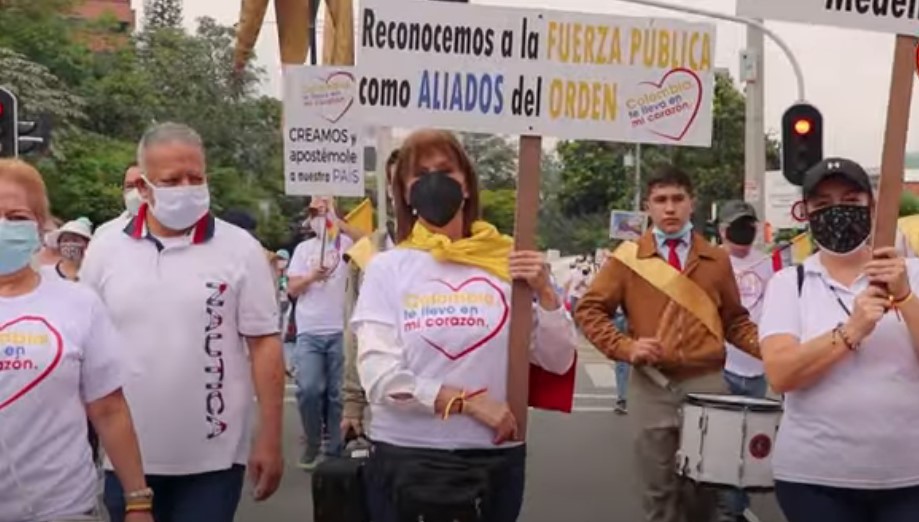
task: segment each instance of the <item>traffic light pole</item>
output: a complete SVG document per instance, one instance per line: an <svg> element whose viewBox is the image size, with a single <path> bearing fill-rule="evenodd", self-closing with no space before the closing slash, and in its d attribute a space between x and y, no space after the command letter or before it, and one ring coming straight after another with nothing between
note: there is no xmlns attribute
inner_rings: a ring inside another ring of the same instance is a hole
<svg viewBox="0 0 919 522"><path fill-rule="evenodd" d="M766 165L764 119L764 34L757 26L747 25L747 34L746 65L751 68L752 76L747 79L745 87L745 154L744 199L752 205L761 223L765 224L765 177ZM763 227L761 227L756 239L756 246L761 248L765 241Z"/></svg>

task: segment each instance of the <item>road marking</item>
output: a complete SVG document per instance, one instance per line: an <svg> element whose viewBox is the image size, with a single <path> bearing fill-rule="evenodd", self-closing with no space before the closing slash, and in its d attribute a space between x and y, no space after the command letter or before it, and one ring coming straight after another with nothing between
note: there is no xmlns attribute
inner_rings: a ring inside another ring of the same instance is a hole
<svg viewBox="0 0 919 522"><path fill-rule="evenodd" d="M743 515L747 522L760 522L760 519L748 508L747 508L744 513Z"/></svg>
<svg viewBox="0 0 919 522"><path fill-rule="evenodd" d="M611 393L605 394L585 394L575 393L574 396L575 399L608 399L613 400L618 399L616 395Z"/></svg>
<svg viewBox="0 0 919 522"><path fill-rule="evenodd" d="M610 406L574 406L572 410L574 412L611 412L616 411L614 407Z"/></svg>
<svg viewBox="0 0 919 522"><path fill-rule="evenodd" d="M604 363L591 363L583 365L594 387L601 388L615 388L615 372L612 365Z"/></svg>

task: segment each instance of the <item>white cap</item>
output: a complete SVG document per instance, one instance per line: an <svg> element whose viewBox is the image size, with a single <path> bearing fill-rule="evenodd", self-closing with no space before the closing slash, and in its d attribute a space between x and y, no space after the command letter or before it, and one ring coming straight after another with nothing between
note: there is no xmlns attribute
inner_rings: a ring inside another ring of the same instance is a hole
<svg viewBox="0 0 919 522"><path fill-rule="evenodd" d="M65 233L70 233L75 234L90 240L92 239L92 223L86 218L80 218L68 222L58 229L48 234L48 246L52 248L57 248L58 246L60 236Z"/></svg>

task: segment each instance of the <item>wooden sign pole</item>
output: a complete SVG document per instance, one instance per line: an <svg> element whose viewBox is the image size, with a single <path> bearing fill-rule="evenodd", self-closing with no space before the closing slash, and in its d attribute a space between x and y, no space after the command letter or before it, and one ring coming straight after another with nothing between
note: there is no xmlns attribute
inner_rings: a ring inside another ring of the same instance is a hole
<svg viewBox="0 0 919 522"><path fill-rule="evenodd" d="M873 248L895 245L897 222L902 191L905 162L905 153L914 76L916 72L916 52L917 38L910 36L897 35L896 39L882 155L880 180L877 195L875 221L873 235Z"/></svg>
<svg viewBox="0 0 919 522"><path fill-rule="evenodd" d="M509 406L518 424L517 440L526 440L529 395L529 384L530 350L533 321L532 311L533 293L527 283L522 281L514 281L512 290L509 343L508 387L507 394ZM514 236L515 250L536 250L536 236L539 201L540 173L542 151L541 147L542 139L538 136L521 136L519 143L518 169Z"/></svg>

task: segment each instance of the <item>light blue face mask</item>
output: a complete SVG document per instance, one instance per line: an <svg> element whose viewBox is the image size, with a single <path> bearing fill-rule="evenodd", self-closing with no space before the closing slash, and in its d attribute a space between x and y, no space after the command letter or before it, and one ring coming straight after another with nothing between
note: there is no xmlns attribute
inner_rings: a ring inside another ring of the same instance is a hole
<svg viewBox="0 0 919 522"><path fill-rule="evenodd" d="M0 219L0 275L8 275L24 268L31 262L32 257L39 249L41 244L40 240L38 224L34 221L27 220L15 221Z"/></svg>
<svg viewBox="0 0 919 522"><path fill-rule="evenodd" d="M657 227L656 226L653 228L653 232L656 238L663 240L670 239L676 239L685 237L693 228L692 221L687 221L684 225L679 231L669 234L664 232Z"/></svg>

